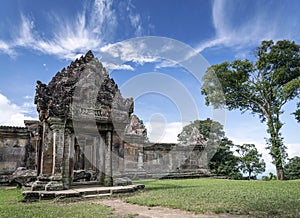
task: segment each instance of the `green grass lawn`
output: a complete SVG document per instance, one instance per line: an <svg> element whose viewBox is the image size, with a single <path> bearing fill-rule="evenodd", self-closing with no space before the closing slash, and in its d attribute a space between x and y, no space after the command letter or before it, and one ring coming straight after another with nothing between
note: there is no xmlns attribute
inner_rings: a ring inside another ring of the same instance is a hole
<svg viewBox="0 0 300 218"><path fill-rule="evenodd" d="M300 217L300 180L288 181L244 181L228 180L206 179L190 179L186 180L166 180L140 181L136 183L143 183L146 187L146 191L125 199L127 202L149 206L161 206L173 208L177 208L198 213L225 213L251 215L255 217Z"/></svg>
<svg viewBox="0 0 300 218"><path fill-rule="evenodd" d="M18 189L8 189L0 188L0 217L3 218L50 218L67 217L73 218L92 217L90 218L99 217L112 217L112 209L102 206L98 204L93 204L90 202L78 201L75 203L64 201L57 201L59 200L51 201L44 201L32 203L22 203L22 190Z"/></svg>
<svg viewBox="0 0 300 218"><path fill-rule="evenodd" d="M188 180L166 180L138 181L135 183L142 183L146 185L146 190L125 198L127 202L150 206L161 206L173 208L177 208L198 213L225 213L251 215L254 217L300 217L300 180L290 181L242 181L228 180L206 179L190 179ZM22 197L20 189L9 189L0 188L0 218L27 217L70 217L74 218L79 217L113 217L112 213L112 209L105 207L91 201L82 201L78 200L74 204L75 199L46 201L31 203L21 203Z"/></svg>

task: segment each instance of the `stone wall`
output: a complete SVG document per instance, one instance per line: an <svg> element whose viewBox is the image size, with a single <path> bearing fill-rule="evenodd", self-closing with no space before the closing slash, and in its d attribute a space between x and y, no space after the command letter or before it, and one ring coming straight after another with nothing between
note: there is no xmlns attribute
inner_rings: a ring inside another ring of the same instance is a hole
<svg viewBox="0 0 300 218"><path fill-rule="evenodd" d="M27 128L14 127L0 126L0 183L8 183L9 177L18 167L24 167L26 164L26 148L29 144L30 136Z"/></svg>
<svg viewBox="0 0 300 218"><path fill-rule="evenodd" d="M202 145L191 146L171 143L145 143L141 144L135 143L126 143L124 147L125 176L127 176L133 179L165 178L185 178L206 176L209 175L207 163L207 154Z"/></svg>
<svg viewBox="0 0 300 218"><path fill-rule="evenodd" d="M20 167L30 170L36 170L38 173L38 164L40 152L40 144L39 137L40 139L41 130L39 121L24 121L26 127L18 127L4 126L0 126L0 183L5 184L9 183L9 176L14 172Z"/></svg>

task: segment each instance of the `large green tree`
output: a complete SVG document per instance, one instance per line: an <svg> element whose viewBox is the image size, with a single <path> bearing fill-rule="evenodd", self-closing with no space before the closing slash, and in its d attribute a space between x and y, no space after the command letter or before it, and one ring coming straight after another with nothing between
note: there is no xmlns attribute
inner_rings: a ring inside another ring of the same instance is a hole
<svg viewBox="0 0 300 218"><path fill-rule="evenodd" d="M287 179L300 179L300 157L298 156L294 156L296 157L291 158L285 166L285 174Z"/></svg>
<svg viewBox="0 0 300 218"><path fill-rule="evenodd" d="M236 152L239 154L240 158L239 157L240 162L239 166L240 170L244 173L248 173L248 179L250 180L252 174L256 175L265 171L265 167L266 165L263 159L261 159L262 155L263 154L258 153L258 151L254 144L244 144L242 145L236 145Z"/></svg>
<svg viewBox="0 0 300 218"><path fill-rule="evenodd" d="M233 151L232 151L235 145L234 145L232 141L225 137L221 140L221 141L217 148L216 152L213 156L209 163L210 172L219 176L226 176L233 179L238 179L242 178L242 174L240 173L239 166L240 158L234 155Z"/></svg>
<svg viewBox="0 0 300 218"><path fill-rule="evenodd" d="M283 112L283 107L288 101L293 99L299 95L300 81L300 46L290 41L284 40L275 42L271 41L263 41L260 47L255 52L257 61L253 62L246 60L235 60L230 63L226 62L209 67L204 76L204 83L202 89L202 94L206 95L206 103L212 105L216 108L224 107L230 110L238 109L243 112L248 111L258 115L261 121L267 123L267 132L269 133L268 148L275 164L278 179L284 179L283 163L286 157L285 147L283 143L283 139L280 131L283 124L280 120L280 116Z"/></svg>

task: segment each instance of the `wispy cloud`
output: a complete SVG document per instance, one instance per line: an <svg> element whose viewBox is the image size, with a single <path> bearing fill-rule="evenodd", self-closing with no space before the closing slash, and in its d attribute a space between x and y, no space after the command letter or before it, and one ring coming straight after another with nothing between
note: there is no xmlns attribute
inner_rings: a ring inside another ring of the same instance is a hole
<svg viewBox="0 0 300 218"><path fill-rule="evenodd" d="M15 56L16 54L15 52L10 44L1 40L0 41L0 53L5 53L11 56Z"/></svg>
<svg viewBox="0 0 300 218"><path fill-rule="evenodd" d="M33 50L47 54L54 55L62 59L73 59L83 54L88 50L98 50L111 39L118 25L118 14L116 10L113 6L113 0L95 0L92 5L86 5L81 12L79 12L75 15L75 19L70 19L54 12L49 12L50 14L49 28L53 28L53 35L44 37L35 26L34 20L22 13L18 31L10 41L4 41L0 39L0 52L13 56L17 54L16 49L20 47ZM142 32L142 24L140 15L134 12L131 7L128 6L123 8L118 8L118 10L127 10L129 13L129 18L132 26L135 30L135 35L140 35ZM128 2L129 6L132 3Z"/></svg>
<svg viewBox="0 0 300 218"><path fill-rule="evenodd" d="M135 9L135 8L132 3L131 1L130 1L127 7L127 11L131 25L135 28L135 32L136 36L141 36L143 33L142 20L140 14L137 14L132 11Z"/></svg>
<svg viewBox="0 0 300 218"><path fill-rule="evenodd" d="M135 40L129 40L120 42L113 44L109 44L102 47L98 50L101 56L100 58L106 68L110 70L120 69L127 70L135 70L131 66L123 63L132 62L136 64L142 65L145 63L152 63L160 61L160 55L152 52L148 52L152 49L148 48L149 45L142 40L148 40L143 38L139 38Z"/></svg>
<svg viewBox="0 0 300 218"><path fill-rule="evenodd" d="M278 1L260 1L238 2L230 0L215 0L213 3L212 17L215 30L215 37L209 40L201 42L197 47L197 51L200 52L207 48L219 46L233 47L238 50L251 46L258 45L263 40L267 40L271 39L276 40L284 38L284 39L299 40L299 36L295 35L295 28L300 28L299 23L295 22L297 14L295 7L299 8L299 4L295 1L284 2Z"/></svg>
<svg viewBox="0 0 300 218"><path fill-rule="evenodd" d="M171 60L161 60L161 62L157 64L156 63L155 69L157 70L163 68L171 68L180 67L179 63Z"/></svg>

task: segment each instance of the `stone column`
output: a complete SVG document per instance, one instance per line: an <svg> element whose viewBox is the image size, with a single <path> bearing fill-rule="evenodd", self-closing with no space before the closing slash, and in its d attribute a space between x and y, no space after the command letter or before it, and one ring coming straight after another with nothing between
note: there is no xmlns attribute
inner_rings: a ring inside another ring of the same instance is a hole
<svg viewBox="0 0 300 218"><path fill-rule="evenodd" d="M105 143L105 139L98 135L97 140L99 146L99 150L98 148L99 155L97 167L99 171L99 173L97 175L97 180L99 181L100 185L104 186L105 184L105 156L106 151L105 147L106 147Z"/></svg>
<svg viewBox="0 0 300 218"><path fill-rule="evenodd" d="M63 161L64 143L64 133L65 129L64 122L62 119L58 118L49 118L48 121L50 124L50 128L52 129L53 135L53 162L52 175L55 176L62 176L62 165Z"/></svg>
<svg viewBox="0 0 300 218"><path fill-rule="evenodd" d="M86 169L85 158L86 141L86 140L84 136L81 136L81 139L77 142L79 142L80 152L80 169Z"/></svg>
<svg viewBox="0 0 300 218"><path fill-rule="evenodd" d="M112 160L112 133L111 131L107 131L106 136L107 145L106 148L106 160L107 164L106 171L106 176L108 177L108 181L106 185L111 186L113 185L113 177Z"/></svg>
<svg viewBox="0 0 300 218"><path fill-rule="evenodd" d="M51 181L45 186L46 191L57 190L61 190L65 187L63 187L62 173L63 159L65 139L64 135L65 129L64 120L56 117L51 117L47 119L49 120L48 121L53 134L53 151L52 174L50 178Z"/></svg>
<svg viewBox="0 0 300 218"><path fill-rule="evenodd" d="M41 148L41 138L38 134L36 137L35 135L36 140L35 147L36 155L35 159L36 157L36 166L37 174L39 177L41 170L41 158L42 160L41 153L42 153Z"/></svg>
<svg viewBox="0 0 300 218"><path fill-rule="evenodd" d="M141 144L138 144L138 160L137 167L138 165L138 170L144 170L144 155L143 148Z"/></svg>
<svg viewBox="0 0 300 218"><path fill-rule="evenodd" d="M119 161L119 171L121 174L122 176L125 172L125 162L124 151L125 153L124 148L125 150L124 145L125 144L124 141L121 140L119 150L119 157L118 155L119 159L118 157Z"/></svg>
<svg viewBox="0 0 300 218"><path fill-rule="evenodd" d="M74 163L73 159L74 157L74 153L75 137L73 132L68 128L65 131L64 151L63 155L62 172L63 189L68 189L71 187L73 179L73 175Z"/></svg>
<svg viewBox="0 0 300 218"><path fill-rule="evenodd" d="M47 177L51 175L52 174L53 156L52 158L53 150L53 136L48 123L44 120L43 123L42 143L41 149L41 153L40 172L40 176L44 176Z"/></svg>

